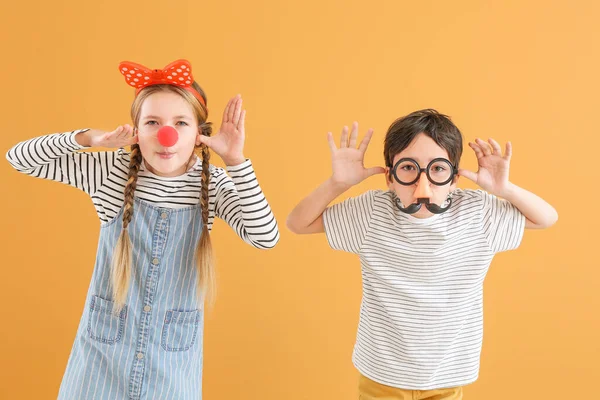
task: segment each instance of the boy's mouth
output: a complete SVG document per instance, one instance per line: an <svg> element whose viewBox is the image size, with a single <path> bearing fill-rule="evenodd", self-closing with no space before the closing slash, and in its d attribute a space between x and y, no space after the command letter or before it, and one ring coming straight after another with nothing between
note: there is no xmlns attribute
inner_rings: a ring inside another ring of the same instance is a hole
<svg viewBox="0 0 600 400"><path fill-rule="evenodd" d="M442 207L434 203L431 203L429 198L418 198L417 201L405 207L402 206L398 198L396 201L397 207L403 212L409 214L413 214L418 212L421 208L423 204L427 210L434 214L440 214L448 210L453 202L449 199L448 205L442 208Z"/></svg>

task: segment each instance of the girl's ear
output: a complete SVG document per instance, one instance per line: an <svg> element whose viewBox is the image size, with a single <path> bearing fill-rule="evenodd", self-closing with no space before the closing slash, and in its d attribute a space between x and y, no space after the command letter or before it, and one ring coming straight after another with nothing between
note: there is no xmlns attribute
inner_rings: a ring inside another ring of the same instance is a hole
<svg viewBox="0 0 600 400"><path fill-rule="evenodd" d="M196 141L195 142L196 146L200 146L201 144L200 137L202 134L202 129L199 125L198 129L198 133L196 137Z"/></svg>

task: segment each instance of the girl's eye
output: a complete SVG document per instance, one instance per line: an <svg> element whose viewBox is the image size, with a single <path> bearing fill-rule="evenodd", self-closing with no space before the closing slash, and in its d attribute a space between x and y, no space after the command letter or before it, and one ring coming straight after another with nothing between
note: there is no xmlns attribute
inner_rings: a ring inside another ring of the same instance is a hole
<svg viewBox="0 0 600 400"><path fill-rule="evenodd" d="M153 125L157 123L156 121L150 120L146 122L146 125Z"/></svg>
<svg viewBox="0 0 600 400"><path fill-rule="evenodd" d="M184 126L189 126L187 125L189 124L184 121L178 121L177 124L182 124Z"/></svg>

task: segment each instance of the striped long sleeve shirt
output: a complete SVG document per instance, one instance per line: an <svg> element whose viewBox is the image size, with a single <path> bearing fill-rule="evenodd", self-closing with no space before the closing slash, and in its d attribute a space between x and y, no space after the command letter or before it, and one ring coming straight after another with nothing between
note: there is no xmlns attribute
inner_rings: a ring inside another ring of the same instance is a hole
<svg viewBox="0 0 600 400"><path fill-rule="evenodd" d="M75 136L88 129L82 129L69 132L51 134L34 138L17 144L7 152L6 158L17 171L32 176L64 183L84 191L91 197L101 224L106 224L116 217L123 205L130 159L130 153L124 150L91 152L79 151L86 148L76 143ZM258 182L251 161L247 160L241 164L224 169L211 165L210 170L208 229L212 228L215 216L222 219L247 243L257 248L266 249L274 247L279 239L278 225ZM184 175L176 177L161 177L150 172L143 161L139 171L135 196L157 206L175 209L199 204L202 173L201 160L197 161Z"/></svg>

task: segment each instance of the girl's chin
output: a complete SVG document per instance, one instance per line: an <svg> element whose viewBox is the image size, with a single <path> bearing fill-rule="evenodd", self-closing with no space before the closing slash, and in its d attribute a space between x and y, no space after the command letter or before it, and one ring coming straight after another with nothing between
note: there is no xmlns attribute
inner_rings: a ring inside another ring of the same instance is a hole
<svg viewBox="0 0 600 400"><path fill-rule="evenodd" d="M164 159L160 157L156 157L155 159L150 162L149 168L150 172L154 173L155 175L168 177L171 176L177 176L182 175L185 171L185 165L180 165L182 164L176 162L174 157L168 159Z"/></svg>

